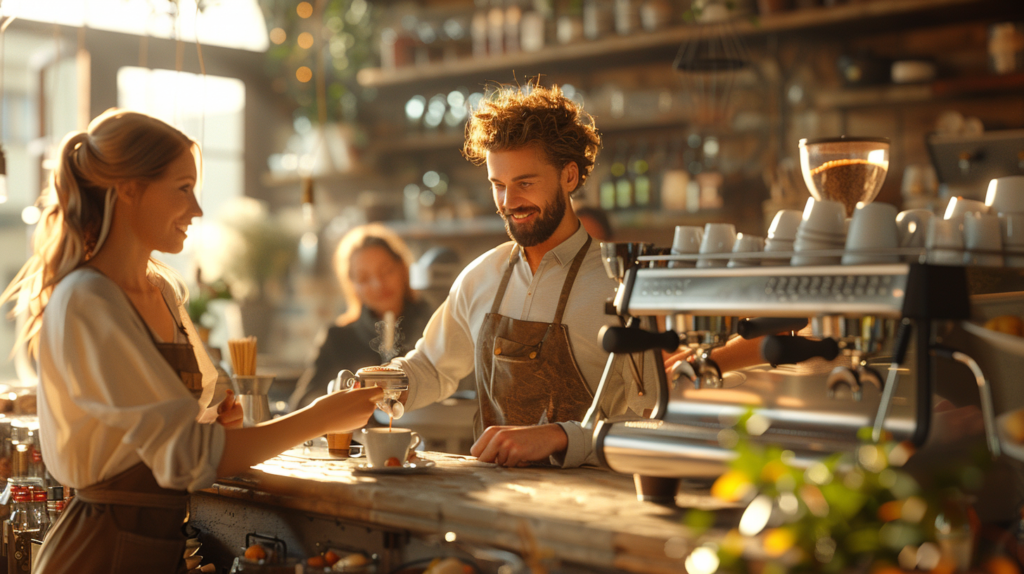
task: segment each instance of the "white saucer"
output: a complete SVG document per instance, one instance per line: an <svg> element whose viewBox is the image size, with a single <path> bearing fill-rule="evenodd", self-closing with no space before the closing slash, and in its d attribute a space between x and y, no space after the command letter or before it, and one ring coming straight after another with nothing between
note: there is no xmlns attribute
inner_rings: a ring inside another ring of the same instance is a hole
<svg viewBox="0 0 1024 574"><path fill-rule="evenodd" d="M367 463L360 463L355 466L354 472L377 474L407 474L421 472L436 466L435 461L423 460L419 462L405 462L403 466L375 467Z"/></svg>

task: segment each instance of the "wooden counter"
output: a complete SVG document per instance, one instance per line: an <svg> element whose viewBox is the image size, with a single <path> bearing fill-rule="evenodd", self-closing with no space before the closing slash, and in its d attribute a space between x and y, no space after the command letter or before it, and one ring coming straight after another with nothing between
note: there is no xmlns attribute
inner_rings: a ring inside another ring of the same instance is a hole
<svg viewBox="0 0 1024 574"><path fill-rule="evenodd" d="M682 559L666 557L666 543L670 541L673 556L685 556L697 541L682 523L685 510L637 501L631 477L597 469L562 469L543 467L507 469L466 457L439 453L420 453L421 459L435 462L436 466L414 474L368 474L355 469L363 459L328 459L314 449L296 449L257 466L243 476L218 482L204 493L252 504L274 506L350 522L409 532L411 536L455 534L459 542L514 551L529 562L538 557L552 557L561 562L599 569L660 573L683 571ZM681 494L676 499L680 507L715 509L722 505L705 494Z"/></svg>

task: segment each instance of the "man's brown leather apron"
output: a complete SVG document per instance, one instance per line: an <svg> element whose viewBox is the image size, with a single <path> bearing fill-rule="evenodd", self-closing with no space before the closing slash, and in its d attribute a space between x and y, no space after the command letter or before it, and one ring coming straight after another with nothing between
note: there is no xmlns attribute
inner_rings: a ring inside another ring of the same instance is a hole
<svg viewBox="0 0 1024 574"><path fill-rule="evenodd" d="M519 250L511 257L490 311L486 316L476 343L475 370L480 391L478 395L479 407L475 422L475 433L478 438L486 427L494 425L529 425L582 420L593 399L593 393L581 374L573 356L567 326L562 323L563 314L573 284L591 243L590 237L576 254L563 284L553 323L517 320L498 313L516 262L521 255Z"/></svg>
<svg viewBox="0 0 1024 574"><path fill-rule="evenodd" d="M177 574L186 571L183 555L186 541L181 528L187 515L189 494L185 491L167 489L160 487L148 466L140 463L111 478L78 490L62 516L47 534L33 572L39 574L120 574L124 573ZM154 340L157 349L190 390L202 376L191 343L165 343Z"/></svg>

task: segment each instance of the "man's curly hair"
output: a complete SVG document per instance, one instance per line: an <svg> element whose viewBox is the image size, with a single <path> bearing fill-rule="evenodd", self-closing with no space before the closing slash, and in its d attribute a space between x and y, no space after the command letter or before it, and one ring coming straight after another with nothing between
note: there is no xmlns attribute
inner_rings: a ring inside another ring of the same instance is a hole
<svg viewBox="0 0 1024 574"><path fill-rule="evenodd" d="M557 85L549 89L534 83L528 93L515 86L502 86L473 113L466 127L466 140L462 152L467 159L477 165L485 164L488 151L511 151L534 145L538 146L551 164L560 169L570 162L575 162L579 170L579 180L574 192L582 188L595 163L601 140L592 118L580 105L565 97Z"/></svg>

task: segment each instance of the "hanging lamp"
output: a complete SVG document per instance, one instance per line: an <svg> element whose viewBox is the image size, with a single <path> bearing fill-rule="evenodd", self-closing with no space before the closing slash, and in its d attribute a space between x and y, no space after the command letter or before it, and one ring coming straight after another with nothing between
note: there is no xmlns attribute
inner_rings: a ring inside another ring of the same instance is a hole
<svg viewBox="0 0 1024 574"><path fill-rule="evenodd" d="M750 57L732 25L736 17L725 0L696 0L692 9L695 16L694 33L680 48L672 67L683 76L683 87L690 97L693 108L693 122L699 126L718 127L728 126L732 115L732 96L737 76L743 71L751 67Z"/></svg>

